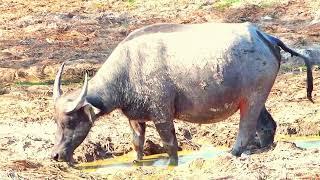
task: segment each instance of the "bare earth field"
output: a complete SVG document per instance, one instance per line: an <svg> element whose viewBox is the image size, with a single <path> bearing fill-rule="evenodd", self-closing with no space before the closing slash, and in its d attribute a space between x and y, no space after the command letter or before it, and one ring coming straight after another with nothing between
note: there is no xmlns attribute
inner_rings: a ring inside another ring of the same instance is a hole
<svg viewBox="0 0 320 180"><path fill-rule="evenodd" d="M138 0L134 1L52 0L46 1L24 0L0 0L0 146L0 179L145 179L299 179L320 179L320 149L303 149L296 147L294 143L277 140L272 147L259 153L238 158L225 154L213 159L198 159L185 166L179 166L173 169L157 167L134 167L101 175L87 173L68 166L64 163L53 162L49 159L56 128L53 118L52 86L53 78L61 62L68 61L63 77L64 81L63 90L67 92L80 87L85 69L92 76L122 39L133 30L144 25L160 22L191 23L214 22L242 22L251 21L267 32L276 35L292 47L314 58L314 104L307 101L305 84L306 74L301 61L284 54L281 69L266 105L278 125L277 136L320 136L320 111L319 107L320 85L320 77L318 65L320 61L320 1L296 0L279 2L275 1L204 1L170 0L160 1L152 0L145 2ZM98 120L85 141L76 151L74 157L80 163L122 155L131 151L131 134L127 118L117 111ZM237 134L239 119L239 114L237 113L225 121L208 125L193 124L176 121L176 128L179 145L183 150L198 150L204 145L231 147ZM146 138L146 154L162 153L161 142L152 123L148 123Z"/></svg>

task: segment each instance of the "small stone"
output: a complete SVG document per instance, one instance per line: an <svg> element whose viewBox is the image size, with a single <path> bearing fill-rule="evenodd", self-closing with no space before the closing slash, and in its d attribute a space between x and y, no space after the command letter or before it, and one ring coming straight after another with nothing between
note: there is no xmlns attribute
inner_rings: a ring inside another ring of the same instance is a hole
<svg viewBox="0 0 320 180"><path fill-rule="evenodd" d="M273 20L273 18L267 15L268 16L261 17L262 20L267 21Z"/></svg>

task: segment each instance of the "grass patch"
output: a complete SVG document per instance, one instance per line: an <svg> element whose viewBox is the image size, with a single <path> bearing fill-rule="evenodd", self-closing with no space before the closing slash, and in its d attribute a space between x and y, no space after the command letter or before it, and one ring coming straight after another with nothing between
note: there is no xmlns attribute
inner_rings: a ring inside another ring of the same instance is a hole
<svg viewBox="0 0 320 180"><path fill-rule="evenodd" d="M306 72L307 70L306 66L304 65L298 66L300 65L285 64L281 64L280 69L281 72L286 72L284 73L289 72Z"/></svg>
<svg viewBox="0 0 320 180"><path fill-rule="evenodd" d="M15 85L18 86L32 86L37 85L37 86L41 85L45 86L52 85L54 84L54 80L49 80L47 81L39 82L35 82L23 81L15 82ZM69 85L73 83L83 83L83 81L81 80L62 80L61 83L63 85Z"/></svg>
<svg viewBox="0 0 320 180"><path fill-rule="evenodd" d="M276 0L218 0L212 5L216 8L222 10L224 10L231 7L239 7L249 5L255 5L262 8L271 7L277 4L282 3Z"/></svg>
<svg viewBox="0 0 320 180"><path fill-rule="evenodd" d="M136 4L137 4L136 0L123 0L119 1L112 1L114 2L108 1L93 1L88 8L88 9L93 10L98 10L103 12L105 11L109 11L111 10L117 12L117 11L120 12L126 11L134 9L136 9Z"/></svg>
<svg viewBox="0 0 320 180"><path fill-rule="evenodd" d="M127 0L126 4L127 8L132 9L136 9L137 8L136 5L136 1L134 0Z"/></svg>
<svg viewBox="0 0 320 180"><path fill-rule="evenodd" d="M15 85L20 86L26 86L41 85L49 85L54 84L49 81L46 82L15 82Z"/></svg>
<svg viewBox="0 0 320 180"><path fill-rule="evenodd" d="M258 7L265 8L272 7L281 3L281 2L274 0L269 0L265 1L261 1L254 5L260 6Z"/></svg>
<svg viewBox="0 0 320 180"><path fill-rule="evenodd" d="M235 4L240 2L242 0L221 0L217 1L215 4L214 2L214 7L219 9L221 10L225 10L223 9L229 8Z"/></svg>

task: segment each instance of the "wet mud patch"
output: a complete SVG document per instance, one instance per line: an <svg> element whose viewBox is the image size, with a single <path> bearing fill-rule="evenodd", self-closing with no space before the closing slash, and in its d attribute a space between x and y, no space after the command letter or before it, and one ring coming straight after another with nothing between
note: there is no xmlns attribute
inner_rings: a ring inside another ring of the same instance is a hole
<svg viewBox="0 0 320 180"><path fill-rule="evenodd" d="M289 135L291 136L285 135L279 135L275 138L279 141L277 142L288 142L293 143L294 146L298 148L307 149L320 149L320 137L319 135L313 136L305 136Z"/></svg>
<svg viewBox="0 0 320 180"><path fill-rule="evenodd" d="M140 162L136 164L132 163L134 156L134 152L112 159L108 159L87 163L80 164L76 167L84 172L103 175L108 177L110 176L125 177L128 173L136 171L136 174L133 174L134 177L146 177L155 176L159 178L162 175L168 178L170 174L174 174L174 177L197 177L200 173L202 177L226 177L230 178L235 177L247 178L250 177L261 178L276 177L280 178L285 176L292 177L305 177L307 176L314 177L319 170L318 157L320 146L319 146L312 150L299 147L293 142L277 141L269 150L247 156L244 154L240 157L235 157L229 154L227 148L221 148L203 147L198 151L179 151L179 165L173 168L167 166L168 162L168 156L165 154L159 154L147 156ZM307 173L290 164L294 162L299 159L301 164L317 168ZM283 172L275 171L277 168L284 169L288 168L294 173L289 175ZM287 156L287 158L283 158L280 164L275 165L270 161L277 161L283 155ZM152 170L149 173L145 174L141 172L149 171L151 167ZM215 174L210 173L214 168ZM310 151L316 154L311 156ZM296 137L301 139L303 137ZM121 173L114 173L116 172L123 172Z"/></svg>
<svg viewBox="0 0 320 180"><path fill-rule="evenodd" d="M88 163L84 163L77 165L77 168L86 172L92 172L100 174L104 174L111 171L123 169L132 167L137 166L144 166L163 167L167 167L169 160L167 154L158 154L148 155L144 157L140 162L133 163L134 157L134 152L130 152L130 153L117 157L110 159L101 160L93 162ZM222 149L218 149L210 147L200 149L199 151L186 151L186 150L178 152L179 160L179 166L185 166L196 159L210 159L215 157L227 153Z"/></svg>
<svg viewBox="0 0 320 180"><path fill-rule="evenodd" d="M250 5L241 8L231 9L224 13L224 21L228 23L233 23L250 22L258 22L263 14L261 13L263 8L260 7L256 5Z"/></svg>
<svg viewBox="0 0 320 180"><path fill-rule="evenodd" d="M158 154L165 153L165 149L161 146L158 144L156 144L150 140L148 140L145 142L144 151L144 155L148 156L149 155Z"/></svg>
<svg viewBox="0 0 320 180"><path fill-rule="evenodd" d="M29 169L39 169L37 168L43 167L43 165L39 163L26 160L15 160L17 161L13 161L10 165L9 163L8 168L9 168L16 171L25 171Z"/></svg>
<svg viewBox="0 0 320 180"><path fill-rule="evenodd" d="M115 145L112 141L110 137L108 137L103 140L101 139L98 141L92 142L94 141L88 141L86 142L76 149L75 154L74 156L76 161L79 163L87 162L91 162L104 159L113 158L117 158L126 154L131 153L136 153L134 152L131 144L127 146ZM145 143L144 148L144 155L147 156L158 154L166 153L165 149L159 144L152 141L148 139ZM179 146L178 149L180 151L183 149Z"/></svg>
<svg viewBox="0 0 320 180"><path fill-rule="evenodd" d="M112 145L107 143L106 145L102 145L101 142L93 142L89 141L89 142L84 144L77 149L75 155L74 155L77 162L90 162L112 157L113 155L112 153L113 147L110 147L110 145L113 146L113 143Z"/></svg>
<svg viewBox="0 0 320 180"><path fill-rule="evenodd" d="M299 121L301 122L296 122L288 124L286 123L282 124L282 123L277 127L279 127L277 130L278 134L286 135L303 136L320 136L320 123L318 122L307 122Z"/></svg>

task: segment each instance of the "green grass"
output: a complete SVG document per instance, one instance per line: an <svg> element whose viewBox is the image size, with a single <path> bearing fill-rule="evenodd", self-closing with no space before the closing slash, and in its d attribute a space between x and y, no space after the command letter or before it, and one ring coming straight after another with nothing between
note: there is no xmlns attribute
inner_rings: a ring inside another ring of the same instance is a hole
<svg viewBox="0 0 320 180"><path fill-rule="evenodd" d="M136 1L134 0L127 0L126 2L126 6L127 5L129 9L136 9L137 8L136 5Z"/></svg>
<svg viewBox="0 0 320 180"><path fill-rule="evenodd" d="M215 7L219 9L223 10L232 6L235 4L240 2L242 0L221 0L217 1L214 5L214 7Z"/></svg>
<svg viewBox="0 0 320 180"><path fill-rule="evenodd" d="M305 65L299 65L285 64L281 64L280 69L281 72L285 72L285 73L287 72L300 71L302 70L302 72L306 72L307 69Z"/></svg>
<svg viewBox="0 0 320 180"><path fill-rule="evenodd" d="M42 82L25 82L27 81L22 82L18 81L20 82L15 82L15 85L20 86L26 86L41 85L50 85L54 83L50 81Z"/></svg>
<svg viewBox="0 0 320 180"><path fill-rule="evenodd" d="M222 10L224 10L231 7L236 7L248 5L256 5L263 8L268 7L272 7L272 6L280 3L282 3L276 0L218 0L212 5L216 8Z"/></svg>
<svg viewBox="0 0 320 180"><path fill-rule="evenodd" d="M54 83L54 80L47 80L49 81L37 82L21 81L15 82L15 85L18 86L27 86L42 85L46 86L51 85L55 84ZM83 80L62 80L61 83L63 85L69 85L73 83L83 83Z"/></svg>

